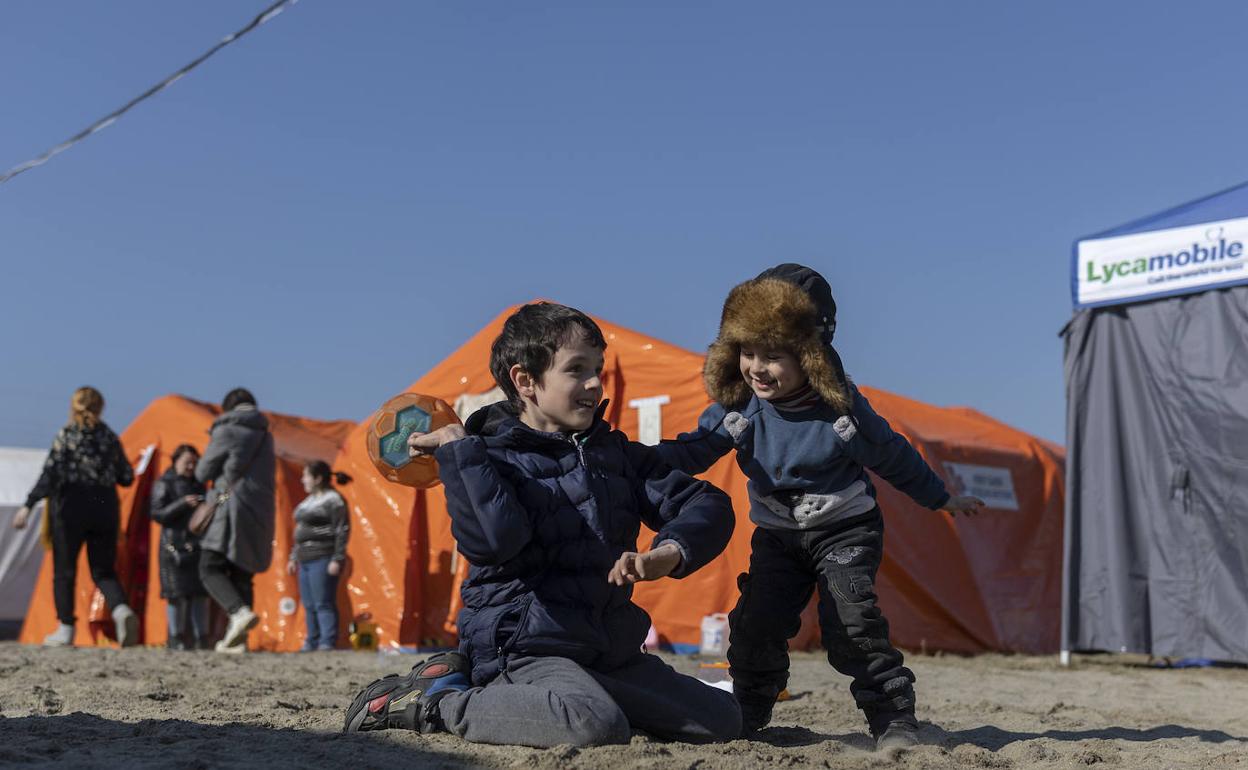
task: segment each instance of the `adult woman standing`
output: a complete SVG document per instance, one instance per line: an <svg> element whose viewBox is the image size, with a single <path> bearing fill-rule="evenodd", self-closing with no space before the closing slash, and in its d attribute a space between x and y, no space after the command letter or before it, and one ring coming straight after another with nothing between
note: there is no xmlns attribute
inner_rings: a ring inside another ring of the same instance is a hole
<svg viewBox="0 0 1248 770"><path fill-rule="evenodd" d="M210 441L196 467L195 476L202 483L214 481L212 494L219 502L209 525L201 538L200 577L208 593L230 616L224 638L215 646L218 652L245 652L247 632L260 621L252 608L254 574L266 570L271 562L275 522L275 450L267 419L257 408L255 397L247 389L235 388L222 401L223 412L214 422L210 430Z"/></svg>
<svg viewBox="0 0 1248 770"><path fill-rule="evenodd" d="M333 473L327 463L320 460L307 463L300 478L307 495L294 511L295 524L294 541L288 563L288 573L298 574L300 594L305 613L307 632L301 651L334 650L338 636L337 588L349 535L349 520L346 502L333 485L334 479L340 484L350 483L351 477L344 473Z"/></svg>
<svg viewBox="0 0 1248 770"><path fill-rule="evenodd" d="M188 645L193 648L205 648L208 636L208 601L206 591L199 576L200 547L198 539L186 529L194 509L204 500L206 487L193 476L200 453L192 446L183 443L173 451L171 467L155 482L151 497L151 518L162 526L159 548L159 572L162 598L167 601L168 648L178 650L188 649L187 631L193 632Z"/></svg>
<svg viewBox="0 0 1248 770"><path fill-rule="evenodd" d="M118 643L124 648L138 643L139 623L115 572L116 547L120 525L120 508L116 485L129 486L135 477L117 435L100 419L105 402L99 391L88 386L77 389L71 398L70 421L58 432L37 483L14 518L15 529L25 527L32 506L45 497L49 497L53 566L53 589L59 627L44 639L45 646L71 646L74 634L74 593L79 553L85 543L91 575L112 611Z"/></svg>

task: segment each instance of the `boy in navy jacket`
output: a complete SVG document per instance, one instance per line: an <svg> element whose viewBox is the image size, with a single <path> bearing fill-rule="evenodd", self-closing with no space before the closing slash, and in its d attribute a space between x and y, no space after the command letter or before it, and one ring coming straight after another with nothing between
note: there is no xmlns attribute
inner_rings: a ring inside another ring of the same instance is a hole
<svg viewBox="0 0 1248 770"><path fill-rule="evenodd" d="M651 623L646 613L630 600L635 581L688 575L720 554L732 535L733 517L729 498L713 486L663 464L654 449L632 442L604 422L601 375L606 344L597 325L581 312L551 303L528 304L508 318L491 351L491 372L509 400L479 409L466 423L411 437L412 455L435 452L459 550L472 564L462 589L464 607L459 616L460 652L434 656L405 676L391 676L373 683L358 695L347 714L346 731L403 727L424 732L445 730L473 742L537 746L627 743L634 727L663 738L699 742L729 740L740 735L741 713L732 696L679 673L641 649ZM642 522L658 533L648 551L638 553L637 540Z"/></svg>
<svg viewBox="0 0 1248 770"><path fill-rule="evenodd" d="M927 508L971 512L984 503L972 497L949 496L942 481L903 437L896 434L845 376L832 342L836 308L829 285L815 270L786 263L734 288L725 301L718 338L708 352L703 376L713 403L701 416L697 430L661 444L658 450L672 467L699 474L734 448L739 466L748 477L750 517L755 524L749 571L739 577L740 599L730 615L729 667L747 733L766 727L776 700L788 681L787 640L798 632L801 612L817 586L823 644L835 669L854 678L850 689L881 749L896 749L917 743L912 674L888 639L888 625L876 603L874 584L883 549L883 522L867 467Z"/></svg>

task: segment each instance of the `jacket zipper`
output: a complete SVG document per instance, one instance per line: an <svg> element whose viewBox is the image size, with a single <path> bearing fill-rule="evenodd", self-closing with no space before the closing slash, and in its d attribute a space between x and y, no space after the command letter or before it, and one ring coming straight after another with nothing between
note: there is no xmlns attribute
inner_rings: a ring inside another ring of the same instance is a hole
<svg viewBox="0 0 1248 770"><path fill-rule="evenodd" d="M587 469L587 467L583 445L585 439L578 439L576 435L569 436L569 440L577 450L580 466Z"/></svg>

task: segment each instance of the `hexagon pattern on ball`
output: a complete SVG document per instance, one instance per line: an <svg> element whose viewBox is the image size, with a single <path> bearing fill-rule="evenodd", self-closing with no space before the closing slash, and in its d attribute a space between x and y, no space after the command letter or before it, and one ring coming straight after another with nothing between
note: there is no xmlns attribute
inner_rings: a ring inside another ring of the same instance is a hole
<svg viewBox="0 0 1248 770"><path fill-rule="evenodd" d="M431 416L419 407L413 405L402 409L395 415L396 421L395 430L379 437L381 458L391 467L397 469L409 463L412 459L409 455L407 443L408 437L415 432L425 433L430 431Z"/></svg>
<svg viewBox="0 0 1248 770"><path fill-rule="evenodd" d="M430 455L414 458L408 456L407 439L413 432L430 432L459 421L452 408L439 399L421 394L404 393L389 400L378 410L366 433L366 445L370 459L383 477L393 482L419 488L431 487L439 483L436 460Z"/></svg>

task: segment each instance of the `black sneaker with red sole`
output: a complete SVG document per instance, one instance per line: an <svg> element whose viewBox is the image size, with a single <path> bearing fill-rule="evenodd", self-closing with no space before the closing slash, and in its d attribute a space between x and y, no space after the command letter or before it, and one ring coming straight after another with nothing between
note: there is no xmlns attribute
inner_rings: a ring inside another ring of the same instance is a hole
<svg viewBox="0 0 1248 770"><path fill-rule="evenodd" d="M389 729L395 728L429 732L441 729L441 719L436 713L436 705L446 693L465 690L471 685L469 660L456 651L437 654L418 664L406 675L392 674L372 682L357 695L347 710L344 727L346 733Z"/></svg>

